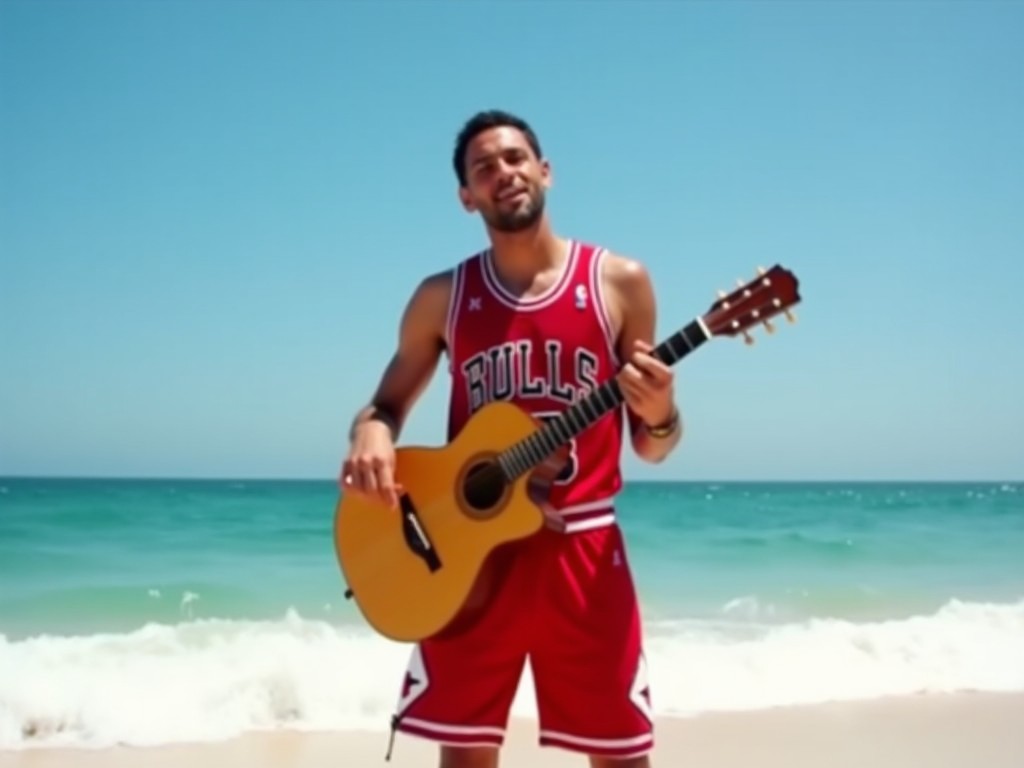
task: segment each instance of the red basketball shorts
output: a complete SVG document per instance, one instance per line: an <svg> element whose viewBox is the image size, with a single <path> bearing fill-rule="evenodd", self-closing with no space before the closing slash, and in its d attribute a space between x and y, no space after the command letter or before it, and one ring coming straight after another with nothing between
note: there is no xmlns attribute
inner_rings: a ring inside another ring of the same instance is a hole
<svg viewBox="0 0 1024 768"><path fill-rule="evenodd" d="M586 754L625 757L643 755L653 748L653 722L642 642L641 616L621 532L614 523L564 534L547 530L516 546L500 586L481 617L459 633L431 638L414 647L400 693L394 724L396 730L452 745L502 745L509 715L526 659L531 663L539 721L539 743Z"/></svg>

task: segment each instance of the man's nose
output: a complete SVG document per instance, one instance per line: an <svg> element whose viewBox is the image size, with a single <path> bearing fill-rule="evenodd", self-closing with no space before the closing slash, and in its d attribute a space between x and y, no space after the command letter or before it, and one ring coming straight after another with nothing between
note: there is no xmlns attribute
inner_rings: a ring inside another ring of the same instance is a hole
<svg viewBox="0 0 1024 768"><path fill-rule="evenodd" d="M497 162L496 173L499 182L506 182L512 178L515 170L513 164L512 164L502 159Z"/></svg>

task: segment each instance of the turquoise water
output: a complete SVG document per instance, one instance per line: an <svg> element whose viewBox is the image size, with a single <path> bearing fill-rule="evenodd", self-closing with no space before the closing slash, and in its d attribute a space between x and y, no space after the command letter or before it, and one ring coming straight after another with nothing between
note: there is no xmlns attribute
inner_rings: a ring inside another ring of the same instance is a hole
<svg viewBox="0 0 1024 768"><path fill-rule="evenodd" d="M715 617L733 600L762 606L761 619L791 620L806 617L884 618L936 610L950 599L1009 602L1024 597L1024 496L1015 484L635 484L628 485L618 506L636 576L651 618ZM10 639L38 632L78 633L135 628L149 621L176 621L189 617L271 619L294 607L303 616L358 623L360 618L342 598L343 587L333 553L331 535L335 489L332 483L202 481L0 480L0 628Z"/></svg>
<svg viewBox="0 0 1024 768"><path fill-rule="evenodd" d="M348 727L384 725L407 649L371 635L344 594L330 536L336 489L332 482L0 479L0 747L40 743L153 742L224 736L255 727ZM629 483L621 497L619 512L647 621L656 707L666 714L934 690L1024 689L1024 484L1012 483L880 484ZM123 705L142 689L172 681L178 693L146 715ZM526 692L515 707L530 711Z"/></svg>

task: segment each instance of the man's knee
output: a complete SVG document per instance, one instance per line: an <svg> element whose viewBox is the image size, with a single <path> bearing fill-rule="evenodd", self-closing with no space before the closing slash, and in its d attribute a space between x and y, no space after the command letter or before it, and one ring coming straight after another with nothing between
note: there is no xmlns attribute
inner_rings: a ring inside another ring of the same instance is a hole
<svg viewBox="0 0 1024 768"><path fill-rule="evenodd" d="M629 758L614 758L602 756L593 756L589 759L591 768L651 768L651 764L649 756L644 756Z"/></svg>
<svg viewBox="0 0 1024 768"><path fill-rule="evenodd" d="M498 768L498 747L458 747L443 745L440 749L440 768Z"/></svg>

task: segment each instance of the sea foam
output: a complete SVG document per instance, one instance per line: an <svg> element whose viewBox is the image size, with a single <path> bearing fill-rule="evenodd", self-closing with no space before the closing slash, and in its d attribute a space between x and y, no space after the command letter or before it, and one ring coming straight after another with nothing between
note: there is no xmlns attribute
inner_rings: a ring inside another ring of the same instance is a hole
<svg viewBox="0 0 1024 768"><path fill-rule="evenodd" d="M284 728L305 730L386 729L410 648L382 639L361 628L305 619L292 611L276 622L194 620L175 625L149 624L133 632L70 637L38 636L14 642L0 635L0 749L19 749L52 745L95 747L116 744L150 745L224 739L247 731ZM647 629L647 656L656 714L667 716L929 692L1024 690L1024 604L988 604L951 601L934 614L871 624L829 619L779 625L688 621L652 622ZM532 717L536 714L528 665L513 707L513 715Z"/></svg>

